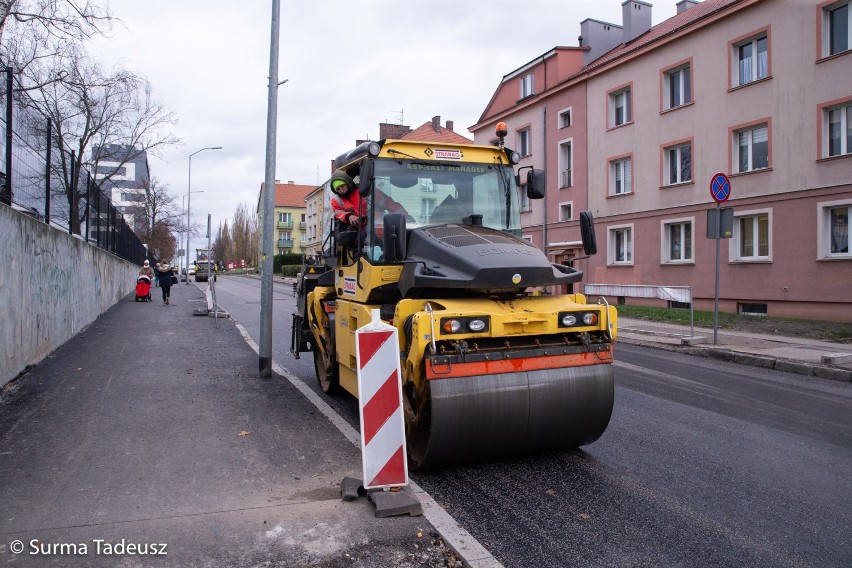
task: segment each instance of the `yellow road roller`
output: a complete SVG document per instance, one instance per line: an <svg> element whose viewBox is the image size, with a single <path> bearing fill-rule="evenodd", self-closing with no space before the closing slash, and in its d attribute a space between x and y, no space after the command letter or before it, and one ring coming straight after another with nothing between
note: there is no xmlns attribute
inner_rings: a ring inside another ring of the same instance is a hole
<svg viewBox="0 0 852 568"><path fill-rule="evenodd" d="M544 197L544 171L526 167L525 185L514 169L520 156L502 145L452 145L402 140L369 141L336 158L334 176L324 184L324 240L322 253L307 258L297 284L297 309L293 316L291 346L293 354L312 352L320 388L328 394L344 391L358 397L355 331L371 321L371 311L378 310L383 321L397 328L408 456L411 469L442 467L521 454L569 449L596 441L606 429L613 409L613 343L617 334L617 309L604 303L589 303L581 293L554 293L571 289L583 279L580 269L550 262L542 251L521 237L520 209L521 190L532 200ZM591 213L581 213L580 228L585 256L597 252Z"/></svg>

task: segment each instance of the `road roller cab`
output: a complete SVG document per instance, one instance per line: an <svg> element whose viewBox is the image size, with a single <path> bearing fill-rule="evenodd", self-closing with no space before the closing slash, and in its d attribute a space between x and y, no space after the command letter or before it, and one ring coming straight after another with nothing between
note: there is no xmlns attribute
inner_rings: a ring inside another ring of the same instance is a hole
<svg viewBox="0 0 852 568"><path fill-rule="evenodd" d="M358 396L355 331L371 321L371 311L378 308L382 320L398 328L409 466L418 469L524 453L575 448L598 439L609 422L613 404L612 347L617 332L616 309L603 303L588 303L582 294L554 294L581 281L582 273L578 268L551 263L542 251L521 237L520 189L532 200L544 197L544 172L530 168L513 171L519 155L501 146L441 145L425 142L386 140L366 143L336 158L336 167L354 181L361 199L347 199L347 206L356 208L343 224L331 216L341 206L331 204L335 194L327 181L324 252L315 264L303 269L298 289L298 308L293 320L292 353L312 352L321 389L330 395L341 390ZM592 217L584 211L579 228L586 256L596 252Z"/></svg>

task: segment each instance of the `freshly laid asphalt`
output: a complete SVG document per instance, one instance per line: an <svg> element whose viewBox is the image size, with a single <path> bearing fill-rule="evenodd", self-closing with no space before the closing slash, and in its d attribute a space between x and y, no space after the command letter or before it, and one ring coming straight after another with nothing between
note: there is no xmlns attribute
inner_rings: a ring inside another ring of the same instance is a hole
<svg viewBox="0 0 852 568"><path fill-rule="evenodd" d="M463 560L466 566L500 566L427 495L414 485L425 515L379 518L367 498L342 501L339 486L344 477L362 477L357 432L349 431L309 392L276 371L269 380L258 377L258 358L251 342L231 320L191 314L206 305L203 291L195 286L175 286L168 307L159 298L160 289L152 289L153 303L135 303L133 293L36 366L4 387L0 402L0 562L17 566L436 566ZM725 334L719 345L682 346L671 338L635 331L626 319L619 339L767 367L842 380L852 380L852 366L842 355L852 356L852 346L746 334ZM838 356L837 364L825 364L823 355Z"/></svg>

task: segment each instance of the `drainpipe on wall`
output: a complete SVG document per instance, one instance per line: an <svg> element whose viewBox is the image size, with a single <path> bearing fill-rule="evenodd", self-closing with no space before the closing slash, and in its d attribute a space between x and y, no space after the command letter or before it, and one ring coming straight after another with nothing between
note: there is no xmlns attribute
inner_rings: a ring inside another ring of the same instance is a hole
<svg viewBox="0 0 852 568"><path fill-rule="evenodd" d="M543 141L542 145L543 151L543 166L545 173L545 189L543 201L544 214L542 226L543 250L547 258L548 257L547 246L547 217L548 213L547 200L547 178L548 180L547 171L547 122L546 101L543 108L543 126L542 130L543 136Z"/></svg>

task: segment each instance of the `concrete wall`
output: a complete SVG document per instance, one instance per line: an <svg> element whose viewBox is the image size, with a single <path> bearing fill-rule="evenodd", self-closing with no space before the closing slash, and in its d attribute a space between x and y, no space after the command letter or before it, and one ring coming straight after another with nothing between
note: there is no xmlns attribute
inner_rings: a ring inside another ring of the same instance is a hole
<svg viewBox="0 0 852 568"><path fill-rule="evenodd" d="M37 363L79 332L109 308L134 290L138 267L65 232L39 222L0 203L0 324L0 386L6 384L29 366Z"/></svg>

